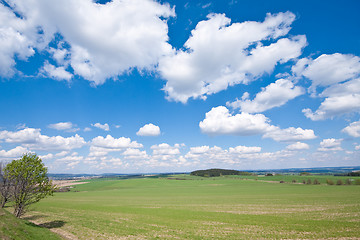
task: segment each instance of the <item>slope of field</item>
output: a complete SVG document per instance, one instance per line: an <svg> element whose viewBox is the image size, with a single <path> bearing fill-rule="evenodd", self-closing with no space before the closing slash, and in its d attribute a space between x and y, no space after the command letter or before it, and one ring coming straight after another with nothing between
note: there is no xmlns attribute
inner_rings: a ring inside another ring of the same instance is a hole
<svg viewBox="0 0 360 240"><path fill-rule="evenodd" d="M90 180L88 184L74 186L74 192L56 193L54 197L50 197L36 204L26 218L31 219L36 219L37 223L59 221L65 223L59 229L73 238L84 239L215 239L337 239L360 239L360 186L341 186L290 184L281 184L227 177L213 178L206 178L183 176L176 179L158 178L131 179L127 180L105 179Z"/></svg>
<svg viewBox="0 0 360 240"><path fill-rule="evenodd" d="M15 239L23 240L28 239L30 240L35 239L43 239L50 240L55 239L53 240L61 239L59 236L51 232L44 226L38 226L34 224L22 219L18 219L14 216L6 211L0 208L0 239L6 240Z"/></svg>

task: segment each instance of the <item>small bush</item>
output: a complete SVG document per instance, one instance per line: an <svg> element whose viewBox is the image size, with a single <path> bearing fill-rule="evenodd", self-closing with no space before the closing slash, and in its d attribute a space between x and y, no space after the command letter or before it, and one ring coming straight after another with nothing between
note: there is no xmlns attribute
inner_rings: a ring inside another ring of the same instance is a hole
<svg viewBox="0 0 360 240"><path fill-rule="evenodd" d="M281 180L280 183L285 183L285 181Z"/></svg>
<svg viewBox="0 0 360 240"><path fill-rule="evenodd" d="M314 186L315 185L321 184L320 183L316 178L313 182Z"/></svg>
<svg viewBox="0 0 360 240"><path fill-rule="evenodd" d="M352 179L347 179L345 183L347 185L351 185L352 183Z"/></svg>
<svg viewBox="0 0 360 240"><path fill-rule="evenodd" d="M334 185L334 182L332 180L328 179L326 179L326 183L329 185Z"/></svg>
<svg viewBox="0 0 360 240"><path fill-rule="evenodd" d="M273 174L272 173L268 173L264 176L273 176Z"/></svg>
<svg viewBox="0 0 360 240"><path fill-rule="evenodd" d="M307 184L312 184L312 183L311 179L307 179L306 185Z"/></svg>
<svg viewBox="0 0 360 240"><path fill-rule="evenodd" d="M292 183L296 183L297 182L294 178L292 181Z"/></svg>
<svg viewBox="0 0 360 240"><path fill-rule="evenodd" d="M302 181L303 184L306 184L306 180L304 178Z"/></svg>
<svg viewBox="0 0 360 240"><path fill-rule="evenodd" d="M338 180L337 181L336 185L343 185L343 181L340 179Z"/></svg>
<svg viewBox="0 0 360 240"><path fill-rule="evenodd" d="M360 185L360 179L356 179L354 183L356 185Z"/></svg>

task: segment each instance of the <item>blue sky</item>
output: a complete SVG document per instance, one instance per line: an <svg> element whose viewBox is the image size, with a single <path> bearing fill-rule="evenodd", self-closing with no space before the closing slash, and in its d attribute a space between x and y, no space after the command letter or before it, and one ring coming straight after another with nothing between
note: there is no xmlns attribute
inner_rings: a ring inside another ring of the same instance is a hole
<svg viewBox="0 0 360 240"><path fill-rule="evenodd" d="M260 169L302 167L360 166L360 21L358 1L283 1L172 1L130 0L116 1L66 0L62 1L36 0L2 0L0 7L0 160L7 161L18 158L25 152L36 152L52 173L100 173L109 172L126 173L184 171L213 167L239 169Z"/></svg>

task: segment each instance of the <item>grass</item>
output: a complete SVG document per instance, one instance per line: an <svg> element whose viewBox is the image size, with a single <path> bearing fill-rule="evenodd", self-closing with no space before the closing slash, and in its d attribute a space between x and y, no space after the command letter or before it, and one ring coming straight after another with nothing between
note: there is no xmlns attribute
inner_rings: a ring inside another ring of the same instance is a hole
<svg viewBox="0 0 360 240"><path fill-rule="evenodd" d="M39 239L56 240L61 239L57 234L53 233L46 228L46 226L42 227L34 224L26 220L17 218L8 212L3 209L0 209L0 239L6 240L15 239L23 240L26 239L32 240L33 239Z"/></svg>
<svg viewBox="0 0 360 240"><path fill-rule="evenodd" d="M35 219L40 223L62 221L64 224L58 228L64 233L82 239L214 239L317 239L346 238L359 239L360 233L360 186L341 186L290 184L283 184L249 180L233 177L205 178L184 175L175 177L183 180L171 180L167 178L150 178L121 180L115 179L104 179L90 180L88 184L76 185L73 192L57 193L53 196L43 200L35 205L27 217Z"/></svg>

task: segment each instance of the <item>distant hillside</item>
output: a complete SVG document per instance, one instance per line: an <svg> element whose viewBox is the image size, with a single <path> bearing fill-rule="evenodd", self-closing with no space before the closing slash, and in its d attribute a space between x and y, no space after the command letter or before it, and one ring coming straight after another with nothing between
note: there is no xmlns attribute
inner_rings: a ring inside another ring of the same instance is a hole
<svg viewBox="0 0 360 240"><path fill-rule="evenodd" d="M219 169L208 169L206 170L199 170L191 172L190 175L205 177L214 177L228 175L252 175L251 173L247 172L239 171L235 170Z"/></svg>

